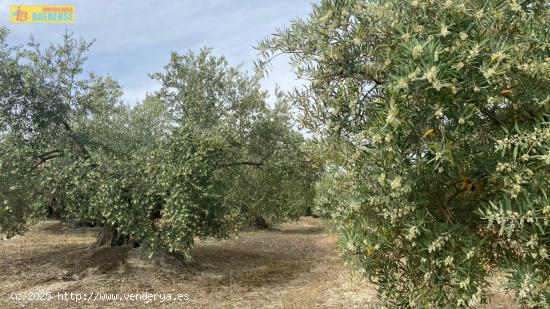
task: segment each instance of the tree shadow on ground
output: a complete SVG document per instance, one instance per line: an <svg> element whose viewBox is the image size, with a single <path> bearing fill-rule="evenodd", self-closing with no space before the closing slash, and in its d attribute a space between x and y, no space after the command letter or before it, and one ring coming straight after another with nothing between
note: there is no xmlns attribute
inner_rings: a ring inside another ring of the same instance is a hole
<svg viewBox="0 0 550 309"><path fill-rule="evenodd" d="M196 282L205 281L218 285L238 285L248 287L268 286L288 283L292 279L311 271L316 252L310 248L313 240L310 236L322 234L324 228L310 225L300 226L291 226L284 230L247 233L239 240L234 240L197 244L192 251L192 260L184 261L173 256L159 255L151 260L142 248L132 248L125 246L92 248L98 229L87 227L72 229L58 222L50 221L36 227L28 236L24 236L11 245L11 252L4 256L4 260L1 264L4 275L15 276L22 272L37 273L36 279L45 280L76 280L91 275L98 275L116 272L122 274L146 270L153 273L170 272L175 275L182 275Z"/></svg>
<svg viewBox="0 0 550 309"><path fill-rule="evenodd" d="M312 265L308 261L304 260L305 256L300 256L282 251L275 252L258 250L256 251L249 248L243 248L214 245L202 245L195 248L192 253L192 259L188 266L194 269L195 276L201 277L201 280L208 279L223 285L260 286L269 285L286 284L291 280L303 273L310 272Z"/></svg>
<svg viewBox="0 0 550 309"><path fill-rule="evenodd" d="M307 235L321 235L326 233L324 227L320 226L314 226L310 227L302 227L284 228L286 229L279 231L284 234Z"/></svg>
<svg viewBox="0 0 550 309"><path fill-rule="evenodd" d="M52 220L47 222L50 224L41 225L38 231L40 231L51 235L62 236L66 235L75 236L86 236L92 234L98 234L102 229L98 227L78 226L74 224L68 223L64 223L57 221Z"/></svg>

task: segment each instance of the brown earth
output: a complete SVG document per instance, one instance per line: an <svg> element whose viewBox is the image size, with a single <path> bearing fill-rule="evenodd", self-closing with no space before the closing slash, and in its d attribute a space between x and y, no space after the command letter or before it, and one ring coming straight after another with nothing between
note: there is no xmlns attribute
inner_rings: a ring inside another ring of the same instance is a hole
<svg viewBox="0 0 550 309"><path fill-rule="evenodd" d="M236 240L199 242L193 251L193 259L186 264L171 256L156 256L150 259L139 249L124 247L90 249L99 230L95 228L83 228L73 229L54 221L42 221L33 225L27 234L8 240L0 241L0 308L138 308L153 307L176 308L371 308L377 301L373 287L354 276L338 254L335 236L326 232L326 225L322 220L306 217L297 222L282 225L280 230L254 230L242 232ZM190 300L161 301L158 295L156 300L97 300L96 297L118 294L120 298L129 297L126 293L135 293L142 297L147 293L156 294L169 294L173 297L188 295ZM511 300L498 294L488 308L512 308ZM12 300L19 295L39 296L42 300ZM90 299L76 301L77 294L81 297Z"/></svg>
<svg viewBox="0 0 550 309"><path fill-rule="evenodd" d="M335 236L325 233L323 222L318 219L304 218L296 223L284 224L280 230L255 230L241 233L237 239L201 242L194 248L192 262L184 263L169 256L157 257L149 260L141 250L125 247L90 249L99 230L92 228L71 229L55 221L42 221L32 226L29 232L13 239L0 241L0 308L20 308L125 307L134 308L151 307L182 308L365 308L375 300L373 289L357 278L353 277L338 255ZM93 299L100 293L105 294L143 293L170 293L174 298L179 294L189 294L190 300L168 302L131 300L111 301L58 300L58 292L70 298L71 292L87 297L93 292ZM11 292L30 292L44 300L20 301L10 299ZM44 292L50 292L53 300L48 301L49 296Z"/></svg>

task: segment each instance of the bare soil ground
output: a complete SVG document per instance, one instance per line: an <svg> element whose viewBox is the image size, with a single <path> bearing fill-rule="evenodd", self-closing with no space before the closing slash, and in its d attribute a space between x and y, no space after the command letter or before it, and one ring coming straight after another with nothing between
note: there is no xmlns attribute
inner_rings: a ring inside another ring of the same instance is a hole
<svg viewBox="0 0 550 309"><path fill-rule="evenodd" d="M241 233L238 238L225 241L207 241L198 244L193 251L192 261L184 264L170 257L159 257L149 260L141 250L125 247L90 249L99 230L92 228L71 229L55 221L42 221L32 226L28 233L10 240L0 241L0 308L28 308L119 307L140 308L145 307L188 308L364 308L375 302L374 290L359 279L353 277L338 255L335 236L325 233L324 223L320 219L304 218L295 223L285 224L279 230L255 230ZM130 300L114 301L72 301L58 300L58 293L77 293L83 297L95 293L94 298L100 294L149 293L189 294L190 301L134 301ZM10 299L11 292L50 292L54 300L17 301Z"/></svg>
<svg viewBox="0 0 550 309"><path fill-rule="evenodd" d="M42 221L32 226L28 233L10 240L0 241L0 308L146 308L153 307L176 308L366 308L375 306L376 298L374 288L353 275L338 254L335 236L327 233L323 220L306 217L297 222L283 225L280 230L255 230L242 232L236 240L199 242L193 251L192 261L185 263L170 256L158 256L148 260L143 250L125 247L90 249L96 238L98 229L92 228L71 229L55 221ZM189 294L190 300L167 301L155 300L98 300L97 298L118 294L120 298L129 297L126 293L145 294L170 294L173 298L178 294ZM498 296L488 308L512 308L510 298ZM12 300L18 293L39 292L44 300ZM59 300L58 292L68 298L73 294L73 300ZM91 299L75 301L77 296ZM54 298L48 301L47 291Z"/></svg>

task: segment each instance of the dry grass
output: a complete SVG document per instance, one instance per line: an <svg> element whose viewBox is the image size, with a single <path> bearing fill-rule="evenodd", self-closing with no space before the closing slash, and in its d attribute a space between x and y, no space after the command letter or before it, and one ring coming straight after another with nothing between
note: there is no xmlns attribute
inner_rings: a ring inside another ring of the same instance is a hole
<svg viewBox="0 0 550 309"><path fill-rule="evenodd" d="M126 307L135 308L157 306L172 308L190 307L199 308L364 308L375 302L374 290L359 279L351 277L350 272L338 255L335 237L326 233L321 219L304 218L297 222L283 225L280 231L245 231L236 239L219 242L209 241L198 244L193 251L193 261L184 264L165 256L148 261L140 250L125 247L89 249L98 230L91 228L69 229L54 221L39 222L25 235L6 241L0 241L0 308L90 307ZM170 303L129 301L107 302L35 301L17 302L10 299L10 292L51 292L56 298L58 292L91 293L188 293L191 297L191 301Z"/></svg>
<svg viewBox="0 0 550 309"><path fill-rule="evenodd" d="M303 218L297 222L283 225L279 231L246 231L240 234L239 238L221 242L209 241L199 243L193 251L193 260L185 264L171 256L159 256L149 260L141 250L125 247L90 249L99 230L92 228L71 229L55 221L43 221L35 224L27 234L7 241L0 241L0 308L65 308L84 307L88 308L107 307L143 308L151 306L173 308L367 308L376 303L375 292L371 286L354 277L338 255L335 237L325 232L324 222L319 219ZM51 292L57 299L57 293L71 292L83 294L96 293L173 293L188 293L191 297L190 301L165 302L117 301L80 302L62 301L10 301L11 292ZM498 293L486 308L513 308L511 297Z"/></svg>

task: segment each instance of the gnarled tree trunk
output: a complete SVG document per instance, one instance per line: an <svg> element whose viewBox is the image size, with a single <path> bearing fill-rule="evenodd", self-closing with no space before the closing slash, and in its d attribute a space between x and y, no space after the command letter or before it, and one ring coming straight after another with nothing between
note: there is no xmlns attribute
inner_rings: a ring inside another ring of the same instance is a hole
<svg viewBox="0 0 550 309"><path fill-rule="evenodd" d="M139 241L133 240L128 236L123 235L118 232L115 227L111 226L105 226L98 237L96 244L97 247L101 247L108 246L112 247L117 246L130 245L135 248L135 247L139 247Z"/></svg>
<svg viewBox="0 0 550 309"><path fill-rule="evenodd" d="M265 229L269 228L269 225L265 219L261 216L257 216L255 220L255 221L251 224L257 228L261 229Z"/></svg>

